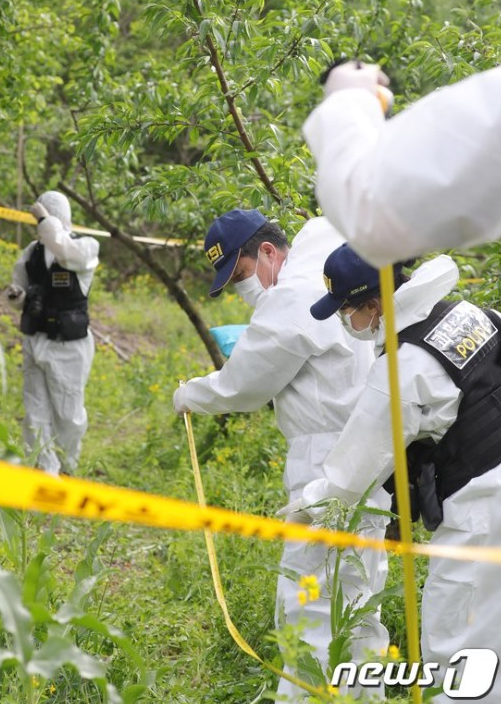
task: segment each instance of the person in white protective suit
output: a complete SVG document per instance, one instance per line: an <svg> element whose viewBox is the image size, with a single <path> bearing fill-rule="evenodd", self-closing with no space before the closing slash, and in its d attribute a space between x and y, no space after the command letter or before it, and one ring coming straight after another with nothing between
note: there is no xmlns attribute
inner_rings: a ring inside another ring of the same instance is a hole
<svg viewBox="0 0 501 704"><path fill-rule="evenodd" d="M310 480L323 477L322 463L350 415L374 358L372 346L352 340L339 325L327 326L314 320L308 311L323 289L322 266L333 240L343 241L325 218L310 219L295 238L289 251L285 234L258 211L234 210L215 220L208 233L205 243L206 254L217 271L210 295L218 296L226 284L232 282L238 294L255 308L248 327L242 334L223 368L206 376L192 379L176 391L173 402L177 413L190 411L207 414L255 411L273 399L277 423L288 444L284 481L289 498L295 500ZM287 623L296 623L302 612L314 623L304 632L304 640L316 648L315 655L326 669L330 639L330 601L323 598L299 607L297 583L280 575L277 590L277 620L283 606ZM303 575L316 575L324 597L329 593L326 572L327 548L286 542L281 563L282 568ZM366 584L357 571L344 564L341 577L346 598L354 599L361 594L361 602L384 587L387 569L386 557L367 553L365 562L369 580ZM387 632L376 613L355 637L354 658L362 659L365 648L379 652L388 645ZM368 516L364 534L383 538L386 520L380 516ZM282 678L277 691L295 702L303 701L304 692ZM374 502L381 508L389 508L389 495L381 489Z"/></svg>
<svg viewBox="0 0 501 704"><path fill-rule="evenodd" d="M426 527L435 531L431 544L458 546L501 546L501 411L500 318L498 312L480 309L466 301L443 301L458 281L458 270L451 258L443 254L419 266L408 281L399 285L394 295L396 325L399 336L398 361L403 427L409 462L409 478L415 486L415 498ZM423 662L440 664L436 684L440 682L454 655L464 648L491 648L495 661L501 654L499 585L501 581L501 565L432 558L424 590L422 606L422 640ZM306 485L299 500L281 511L294 515L297 510L312 514L321 510L311 505L330 496L340 496L352 505L374 481L376 488L386 483L393 471L393 453L387 361L384 353L378 357L369 374L366 385L347 424L328 455L324 467L325 476ZM331 290L310 309L315 317L324 320L337 311L350 333L376 341L376 353L384 351L385 333L377 270L359 258L347 243L333 252L326 261L324 273ZM487 691L494 672L490 660L483 681L479 670L475 674L468 665L460 678L461 700L472 703ZM480 700L486 704L501 702L501 676L497 676L492 691ZM446 693L433 697L434 704L444 704L450 700ZM444 683L444 692L450 691L450 675L459 667L455 663Z"/></svg>
<svg viewBox="0 0 501 704"><path fill-rule="evenodd" d="M84 391L90 371L94 352L94 339L89 329L88 296L94 272L98 264L99 243L92 237L74 238L72 234L70 204L65 195L55 191L44 192L34 205L32 211L38 222L36 240L24 249L14 268L12 282L6 291L9 303L15 308L21 310L21 330L24 334L23 343L23 372L24 376L23 397L25 412L23 431L27 452L37 452L37 466L49 474L72 473L77 465L81 449L81 443L87 429L87 415L84 403Z"/></svg>
<svg viewBox="0 0 501 704"><path fill-rule="evenodd" d="M387 79L377 66L349 62L330 70L325 85L326 98L310 114L303 127L303 133L317 163L316 195L325 215L360 255L374 266L378 267L441 249L466 247L501 238L501 200L498 195L501 169L501 67L482 72L450 86L436 90L390 119L384 120L387 101L381 84L387 84Z"/></svg>

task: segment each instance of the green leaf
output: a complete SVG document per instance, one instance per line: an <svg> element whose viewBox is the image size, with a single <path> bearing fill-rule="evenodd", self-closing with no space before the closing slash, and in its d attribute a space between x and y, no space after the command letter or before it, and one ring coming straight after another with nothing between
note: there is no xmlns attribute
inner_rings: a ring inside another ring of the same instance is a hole
<svg viewBox="0 0 501 704"><path fill-rule="evenodd" d="M84 652L73 643L71 637L49 636L47 640L35 654L27 665L28 673L34 675L38 674L48 679L54 678L60 668L66 665L73 665L83 679L105 678L106 666Z"/></svg>
<svg viewBox="0 0 501 704"><path fill-rule="evenodd" d="M368 574L362 559L358 554L354 553L347 553L349 554L344 554L342 559L347 563L353 567L360 576L363 582L366 584L368 583Z"/></svg>
<svg viewBox="0 0 501 704"><path fill-rule="evenodd" d="M51 568L50 561L46 553L40 552L29 563L26 569L23 590L23 599L26 604L38 602L46 603L48 599L49 587L51 580Z"/></svg>
<svg viewBox="0 0 501 704"><path fill-rule="evenodd" d="M123 702L123 704L133 704L146 692L148 688L146 685L139 684L135 684L129 686L122 690L121 694Z"/></svg>
<svg viewBox="0 0 501 704"><path fill-rule="evenodd" d="M299 678L310 684L318 686L325 684L325 676L323 672L322 667L318 659L313 656L310 652L303 652L298 656L297 667L297 674Z"/></svg>
<svg viewBox="0 0 501 704"><path fill-rule="evenodd" d="M31 631L33 625L33 621L29 612L22 603L20 586L14 576L6 571L0 570L0 612L4 629L12 635L14 644L14 655L19 658L20 662L26 665L32 654L34 647Z"/></svg>
<svg viewBox="0 0 501 704"><path fill-rule="evenodd" d="M342 634L334 639L330 642L328 649L329 655L329 666L333 672L338 664L351 661L350 635Z"/></svg>

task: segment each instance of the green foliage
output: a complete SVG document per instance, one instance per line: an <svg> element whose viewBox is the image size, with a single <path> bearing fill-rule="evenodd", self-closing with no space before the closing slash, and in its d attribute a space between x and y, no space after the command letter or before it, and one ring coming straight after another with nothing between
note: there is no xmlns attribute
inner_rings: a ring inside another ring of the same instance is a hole
<svg viewBox="0 0 501 704"><path fill-rule="evenodd" d="M100 701L114 704L133 703L146 691L151 678L142 659L130 641L120 630L92 611L94 595L109 571L104 568L98 556L98 552L104 541L109 539L112 531L109 526L103 524L88 547L84 558L77 566L74 573L75 585L65 601L61 597L60 590L53 573L57 552L56 519L42 532L37 551L24 566L18 557L26 555L27 536L33 537L32 528L43 528L43 520L25 521L19 513L0 509L1 546L3 555L21 575L22 583L10 572L0 569L0 613L4 646L0 651L0 689L3 701L10 696L21 704L38 702L47 690L53 702L82 702L82 693L92 696L92 701L98 693ZM102 658L102 652L113 653L114 648L126 655L130 662L133 682L124 684L121 695L107 677L107 664ZM13 550L13 546L24 546L25 550Z"/></svg>
<svg viewBox="0 0 501 704"><path fill-rule="evenodd" d="M378 59L391 78L398 110L430 90L500 63L501 16L495 0L356 0L349 2L278 0L224 0L141 3L111 0L4 0L0 6L1 204L15 205L20 172L25 209L39 192L65 181L127 232L201 240L213 217L232 207L259 207L278 220L291 236L299 229L304 215L317 212L313 192L314 163L301 137L301 123L321 98L318 75L333 58ZM202 537L121 526L110 529L68 520L54 522L2 510L0 556L3 602L12 612L2 615L7 672L0 681L2 702L112 701L120 695L124 702L142 701L239 704L274 686L274 681L240 653L228 636L214 600ZM99 343L87 395L90 424L79 474L97 480L189 499L195 498L182 423L170 412L170 397L179 380L210 371L206 356L179 309L151 278L139 277L121 289L131 270L118 255L115 240L101 246L106 266L99 271L93 291L93 316L119 336L118 343L131 357L125 364L110 344ZM284 502L280 477L286 449L268 408L258 413L229 418L224 425L209 417L196 418L195 429L209 503L270 516ZM281 546L221 536L217 541L231 614L249 641L267 660L280 663L275 643L264 639L272 624L274 588L273 568ZM21 452L21 347L15 318L2 307L0 314L0 341L4 347L8 393L1 397L0 455L14 462ZM480 305L498 307L501 300L499 243L454 254L463 274L456 293ZM202 287L200 270L209 266L195 249L180 253L154 251L175 278L181 274L195 299ZM248 321L249 309L226 293L217 306L199 303L212 325ZM333 612L335 634L332 657L339 660L349 648L349 631L357 612L345 610L336 591ZM401 602L393 597L382 605L393 643L405 652L405 631ZM8 284L18 249L3 241L14 237L14 227L1 221L0 288ZM296 663L302 675L316 679L314 654L304 651ZM401 584L400 563L391 557L389 588ZM74 222L96 226L86 210L74 205ZM427 565L419 560L418 579L422 585ZM17 143L21 143L22 167L18 169Z"/></svg>

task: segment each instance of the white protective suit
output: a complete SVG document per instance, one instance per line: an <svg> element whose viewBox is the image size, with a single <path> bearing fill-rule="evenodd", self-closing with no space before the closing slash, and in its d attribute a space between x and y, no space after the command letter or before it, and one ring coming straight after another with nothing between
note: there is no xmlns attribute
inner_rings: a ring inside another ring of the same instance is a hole
<svg viewBox="0 0 501 704"><path fill-rule="evenodd" d="M25 335L23 339L23 369L24 377L23 396L25 411L23 426L24 441L28 452L37 451L37 465L49 474L57 475L61 469L70 472L76 468L81 448L81 443L87 429L87 415L84 403L84 390L90 372L94 351L94 339L89 329L87 337L70 341L50 340L45 332L37 332L33 335ZM45 263L49 268L55 260L62 266L76 272L82 293L88 295L94 271L98 264L99 243L92 237L71 238L71 212L68 200L63 194L49 190L38 199L51 215L38 224L38 238L45 248ZM26 266L36 242L25 248L15 266L12 282L27 291L29 284Z"/></svg>
<svg viewBox="0 0 501 704"><path fill-rule="evenodd" d="M464 562L432 558L424 590L422 609L422 649L424 663L437 662L445 668L453 654L463 648L491 648L501 657L501 604L498 591L501 580L501 567L482 563ZM326 480L315 481L304 489L303 504L308 505L328 495L344 496L349 503L354 502L375 478L381 485L393 472L393 457L387 360L384 354L373 365L364 390L349 421L325 463ZM438 361L423 348L404 342L398 350L398 358L404 434L407 447L413 440L431 437L437 442L456 419L462 394ZM501 465L470 482L443 502L444 517L431 542L443 545L501 545ZM415 271L411 279L395 292L396 330L401 330L427 317L435 304L453 288L458 278L457 267L449 257L443 255L424 264ZM480 701L484 704L498 704L501 700L501 680L499 676L492 692ZM434 704L445 704L452 700L444 694L433 698ZM384 325L375 343L381 350L384 343ZM471 704L479 699L460 699Z"/></svg>
<svg viewBox="0 0 501 704"><path fill-rule="evenodd" d="M325 218L316 218L309 221L295 238L287 259L280 270L276 286L261 293L249 325L237 342L229 359L221 370L205 377L192 379L180 388L182 403L194 412L215 414L258 410L273 397L278 427L289 442L284 479L289 498L298 498L307 481L324 476L322 464L353 409L374 358L373 345L351 339L338 320L329 325L315 320L310 313L310 307L325 291L322 274L325 259L336 244L341 244L342 240ZM317 648L316 655L325 666L327 659L327 648L330 641L330 602L326 598L310 603L302 609L299 605L297 584L281 575L278 580L277 607L284 604L287 622L294 624L302 613L320 625L306 629L303 639ZM327 550L322 546L286 543L281 566L303 575L316 574L324 597L327 593L326 576ZM364 599L384 588L387 568L386 559L377 554L366 553L366 562L369 584L365 584L358 573L345 564L342 577L346 597L353 599L361 593ZM388 642L386 630L375 616L373 622L364 629L355 645L355 657L361 657L364 648L380 651ZM378 516L369 516L365 534L380 538L384 536L385 521ZM291 701L302 701L303 692L282 678L278 692L292 697ZM389 495L382 489L375 501L382 508L389 508Z"/></svg>
<svg viewBox="0 0 501 704"><path fill-rule="evenodd" d="M316 195L325 215L365 260L378 267L436 250L469 246L501 237L501 201L499 194L501 166L501 66L431 93L386 122L379 101L369 90L347 89L333 92L311 113L304 125L303 132L317 162Z"/></svg>

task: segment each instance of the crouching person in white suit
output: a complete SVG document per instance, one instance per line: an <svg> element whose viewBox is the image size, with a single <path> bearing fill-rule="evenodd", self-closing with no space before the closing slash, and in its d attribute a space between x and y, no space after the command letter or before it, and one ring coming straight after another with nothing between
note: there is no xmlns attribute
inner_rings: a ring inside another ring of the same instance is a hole
<svg viewBox="0 0 501 704"><path fill-rule="evenodd" d="M435 531L431 543L449 546L501 546L501 379L501 320L498 312L480 309L468 302L443 300L459 280L457 266L444 254L419 266L408 281L396 281L394 298L396 326L399 337L398 359L403 428L409 460L409 479L415 484L419 507L426 527ZM424 663L439 663L436 685L445 675L454 656L463 649L491 648L491 660L501 655L501 603L499 597L501 566L478 561L474 563L433 557L424 589L422 608L422 647ZM394 471L387 358L383 352L372 367L366 385L346 425L325 462L325 477L307 484L296 510L330 496L343 496L348 503L355 503L370 485L382 486ZM328 293L310 309L317 319L326 319L338 312L350 334L376 341L376 353L384 351L385 339L384 314L381 305L378 271L359 258L347 243L330 254L323 271L332 293ZM489 676L485 683L468 681L472 673L456 663L459 675L466 675L461 701L472 704L480 699L484 704L498 704L501 699L501 674L496 678L491 692ZM452 684L445 678L444 693L433 698L436 704L451 702L446 689ZM335 316L324 324L335 322Z"/></svg>

